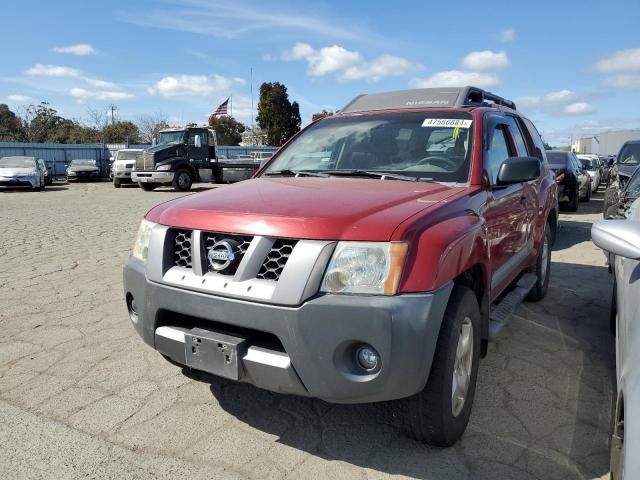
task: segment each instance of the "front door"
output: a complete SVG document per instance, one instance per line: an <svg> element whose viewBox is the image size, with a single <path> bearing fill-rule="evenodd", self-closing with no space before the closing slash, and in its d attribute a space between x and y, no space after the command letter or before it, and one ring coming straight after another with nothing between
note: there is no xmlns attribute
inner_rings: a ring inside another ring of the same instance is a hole
<svg viewBox="0 0 640 480"><path fill-rule="evenodd" d="M504 187L497 185L498 170L503 161L512 156L517 156L516 146L509 132L509 122L505 117L493 115L486 123L488 130L486 139L488 146L484 151L484 165L492 186L484 214L488 230L491 279L492 300L511 282L520 271L520 267L530 253L533 247L533 235L530 235L530 195L523 184L512 184Z"/></svg>

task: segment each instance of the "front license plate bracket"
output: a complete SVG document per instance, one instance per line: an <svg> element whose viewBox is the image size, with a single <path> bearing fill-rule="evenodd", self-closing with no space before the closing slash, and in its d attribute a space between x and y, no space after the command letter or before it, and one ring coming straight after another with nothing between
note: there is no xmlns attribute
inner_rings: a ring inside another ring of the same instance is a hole
<svg viewBox="0 0 640 480"><path fill-rule="evenodd" d="M185 360L188 367L237 381L242 377L242 365L240 360L248 347L248 340L244 338L198 328L194 328L185 333Z"/></svg>

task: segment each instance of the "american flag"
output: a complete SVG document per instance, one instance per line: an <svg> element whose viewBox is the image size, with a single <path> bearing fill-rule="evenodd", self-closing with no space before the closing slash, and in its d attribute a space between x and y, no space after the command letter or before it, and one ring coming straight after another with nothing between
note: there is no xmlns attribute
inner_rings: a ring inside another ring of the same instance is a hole
<svg viewBox="0 0 640 480"><path fill-rule="evenodd" d="M224 102L220 104L213 114L214 116L223 115L227 115L227 108L229 100L229 98L227 98Z"/></svg>

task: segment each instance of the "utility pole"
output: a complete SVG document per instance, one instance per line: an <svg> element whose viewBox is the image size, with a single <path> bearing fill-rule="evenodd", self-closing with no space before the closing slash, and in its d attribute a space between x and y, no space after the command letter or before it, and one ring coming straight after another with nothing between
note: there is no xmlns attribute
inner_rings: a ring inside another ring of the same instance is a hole
<svg viewBox="0 0 640 480"><path fill-rule="evenodd" d="M251 141L252 145L255 145L255 136L254 113L254 107L253 84L253 67L251 67L250 72L250 79L251 101Z"/></svg>
<svg viewBox="0 0 640 480"><path fill-rule="evenodd" d="M111 104L107 106L107 110L110 110L111 112L111 123L114 124L115 120L115 111L118 110L117 106L113 104Z"/></svg>

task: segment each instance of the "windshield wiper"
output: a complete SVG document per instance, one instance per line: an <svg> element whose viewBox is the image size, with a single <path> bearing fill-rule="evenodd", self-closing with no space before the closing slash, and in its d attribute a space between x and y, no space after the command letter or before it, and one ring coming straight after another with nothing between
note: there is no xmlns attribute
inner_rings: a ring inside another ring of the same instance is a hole
<svg viewBox="0 0 640 480"><path fill-rule="evenodd" d="M328 173L300 170L302 171L295 171L288 169L285 169L277 171L268 171L263 175L270 176L274 176L278 175L283 176L298 177L302 176L325 177L329 177Z"/></svg>

